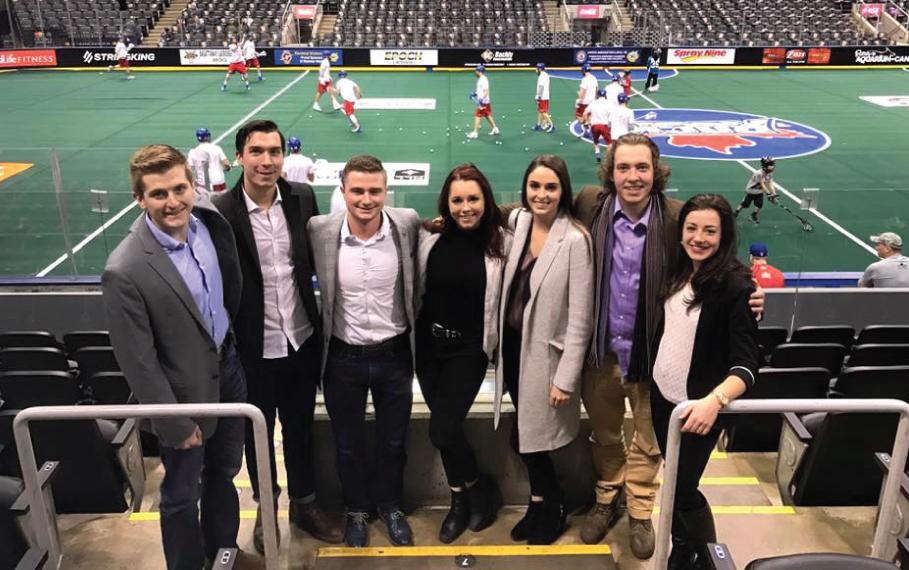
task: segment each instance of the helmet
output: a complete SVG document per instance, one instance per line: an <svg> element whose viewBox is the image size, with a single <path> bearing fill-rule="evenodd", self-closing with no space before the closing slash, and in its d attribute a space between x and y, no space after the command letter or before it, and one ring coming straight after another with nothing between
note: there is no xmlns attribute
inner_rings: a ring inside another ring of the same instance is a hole
<svg viewBox="0 0 909 570"><path fill-rule="evenodd" d="M618 74L614 74L616 75L613 75L611 81L613 82L617 82L620 80L620 76Z"/></svg>
<svg viewBox="0 0 909 570"><path fill-rule="evenodd" d="M606 97L606 90L601 88L597 90L597 97Z"/></svg>
<svg viewBox="0 0 909 570"><path fill-rule="evenodd" d="M546 67L544 63L541 62L536 64L536 69L541 70L545 70Z"/></svg>
<svg viewBox="0 0 909 570"><path fill-rule="evenodd" d="M293 152L299 151L302 145L301 140L297 137L292 135L287 141L288 149Z"/></svg>
<svg viewBox="0 0 909 570"><path fill-rule="evenodd" d="M623 93L619 93L617 99L620 104L628 103L627 102L629 99L627 95Z"/></svg>
<svg viewBox="0 0 909 570"><path fill-rule="evenodd" d="M476 72L485 73L486 70L485 65L481 64L479 64L475 66L475 70Z"/></svg>
<svg viewBox="0 0 909 570"><path fill-rule="evenodd" d="M775 161L772 157L768 156L766 156L761 158L761 165L762 169L765 169L769 167L773 167L775 165Z"/></svg>
<svg viewBox="0 0 909 570"><path fill-rule="evenodd" d="M348 73L346 70L340 70L338 73L338 77L341 78L347 77Z"/></svg>
<svg viewBox="0 0 909 570"><path fill-rule="evenodd" d="M590 71L591 68L589 64L586 63L582 65L581 68L582 73L586 73Z"/></svg>
<svg viewBox="0 0 909 570"><path fill-rule="evenodd" d="M653 55L655 56L659 56L661 53L661 49L659 48L655 48L653 51Z"/></svg>
<svg viewBox="0 0 909 570"><path fill-rule="evenodd" d="M209 128L201 127L196 130L196 137L199 142L203 142L211 139L211 135Z"/></svg>

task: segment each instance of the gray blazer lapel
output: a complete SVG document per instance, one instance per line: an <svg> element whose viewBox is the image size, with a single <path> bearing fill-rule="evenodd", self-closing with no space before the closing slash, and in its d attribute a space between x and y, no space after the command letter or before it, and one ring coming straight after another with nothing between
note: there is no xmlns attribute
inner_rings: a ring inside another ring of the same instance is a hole
<svg viewBox="0 0 909 570"><path fill-rule="evenodd" d="M147 262L151 267L174 291L187 309L203 330L209 331L183 279L170 259L146 225L144 214L134 224L132 228L136 233L142 244L147 257Z"/></svg>
<svg viewBox="0 0 909 570"><path fill-rule="evenodd" d="M545 277L555 260L557 259L563 243L568 226L571 223L567 217L559 215L554 222L550 230L550 233L531 274L529 282L530 296L529 304L533 302Z"/></svg>
<svg viewBox="0 0 909 570"><path fill-rule="evenodd" d="M339 247L342 223L346 223L346 213L340 212L326 226L326 232L317 237L321 242L321 247L325 270L320 279L324 278L324 282L320 282L320 289L322 293L322 307L326 314L333 314L333 308L338 276L337 275Z"/></svg>

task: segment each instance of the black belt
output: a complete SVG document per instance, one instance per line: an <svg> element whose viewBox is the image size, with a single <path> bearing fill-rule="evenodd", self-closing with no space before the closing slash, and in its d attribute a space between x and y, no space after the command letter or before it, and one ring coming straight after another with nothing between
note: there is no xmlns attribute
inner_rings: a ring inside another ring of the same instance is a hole
<svg viewBox="0 0 909 570"><path fill-rule="evenodd" d="M430 333L434 338L447 339L456 339L463 336L461 332L457 330L448 329L437 323L431 323L430 328Z"/></svg>
<svg viewBox="0 0 909 570"><path fill-rule="evenodd" d="M403 348L409 348L409 331L378 343L369 345L353 345L346 342L337 337L332 336L330 343L329 350L335 352L347 355L356 356L373 356L383 354L387 354Z"/></svg>

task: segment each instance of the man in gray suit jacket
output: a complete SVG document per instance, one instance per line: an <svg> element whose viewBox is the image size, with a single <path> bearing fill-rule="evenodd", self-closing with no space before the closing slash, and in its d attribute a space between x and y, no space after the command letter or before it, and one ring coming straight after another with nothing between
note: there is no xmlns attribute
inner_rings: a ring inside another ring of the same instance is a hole
<svg viewBox="0 0 909 570"><path fill-rule="evenodd" d="M413 545L412 532L400 507L405 459L405 442L412 404L414 305L415 259L420 221L415 210L384 207L387 191L387 176L380 160L367 155L350 158L342 172L342 189L347 211L311 218L308 227L321 292L324 341L322 365L325 402L331 419L337 447L337 464L347 511L345 541L350 547L368 546L368 514L376 504L381 517L385 520L391 541L397 545ZM376 419L376 466L368 465L365 444L365 412L368 391L372 393Z"/></svg>
<svg viewBox="0 0 909 570"><path fill-rule="evenodd" d="M206 201L195 202L192 178L183 155L166 144L141 147L129 161L134 197L144 211L109 258L101 282L114 353L135 396L141 404L246 402L246 384L231 332L231 321L238 308L242 282L234 237L226 220ZM165 469L160 502L162 538L168 569L198 570L214 558L219 548L235 548L239 521L239 503L233 480L240 468L243 443L243 419L179 418L152 421L153 429L160 439L161 459ZM202 523L198 520L201 499Z"/></svg>

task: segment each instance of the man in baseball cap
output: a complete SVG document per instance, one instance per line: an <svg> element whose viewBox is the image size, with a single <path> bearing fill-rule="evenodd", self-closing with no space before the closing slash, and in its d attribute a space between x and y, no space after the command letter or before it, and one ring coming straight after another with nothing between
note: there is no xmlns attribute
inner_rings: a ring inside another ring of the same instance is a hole
<svg viewBox="0 0 909 570"><path fill-rule="evenodd" d="M909 287L909 259L902 254L902 238L894 232L884 232L878 235L870 235L870 241L875 244L875 249L881 260L869 265L859 282L860 287Z"/></svg>
<svg viewBox="0 0 909 570"><path fill-rule="evenodd" d="M749 249L751 265L751 271L754 279L763 289L772 288L779 288L784 287L784 275L780 270L770 265L768 261L768 249L765 243L759 242L755 242L750 245Z"/></svg>

